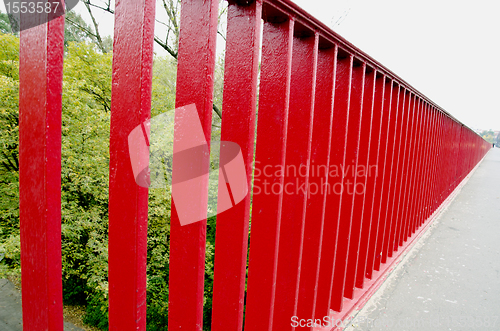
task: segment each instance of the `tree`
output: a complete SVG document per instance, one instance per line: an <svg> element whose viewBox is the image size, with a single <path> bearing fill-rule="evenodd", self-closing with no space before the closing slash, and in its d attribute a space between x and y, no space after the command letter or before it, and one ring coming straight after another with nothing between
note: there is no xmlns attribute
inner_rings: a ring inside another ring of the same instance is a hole
<svg viewBox="0 0 500 331"><path fill-rule="evenodd" d="M155 42L168 52L174 59L177 59L179 35L180 31L180 10L181 0L161 0L163 10L166 15L166 20L155 20L167 29L166 35L163 39L156 34L154 38ZM90 29L82 27L82 31L86 31L90 37L94 38L97 45L104 51L104 40L100 35L98 23L92 10L101 10L110 13L114 15L115 10L114 5L111 0L97 1L99 0L82 0L91 18L94 28ZM222 5L219 12L218 25L218 34L225 39L225 32L223 28L224 18L227 13L227 5L226 1L220 1ZM222 118L221 108L214 101L213 109L218 117ZM80 24L74 23L69 19L68 22L78 28L80 28Z"/></svg>
<svg viewBox="0 0 500 331"><path fill-rule="evenodd" d="M18 151L18 130L19 118L18 114L19 76L18 72L19 64L19 39L13 35L0 33L0 97L1 101L0 106L0 193L2 197L0 201L0 274L4 272L11 273L5 268L7 262L15 273L20 270L19 225L19 172ZM4 257L4 265L1 261Z"/></svg>
<svg viewBox="0 0 500 331"><path fill-rule="evenodd" d="M5 34L12 33L12 31L8 15L5 13L0 13L0 32Z"/></svg>
<svg viewBox="0 0 500 331"><path fill-rule="evenodd" d="M495 134L493 130L483 130L480 134L481 137L487 141L491 143L494 143L495 139Z"/></svg>

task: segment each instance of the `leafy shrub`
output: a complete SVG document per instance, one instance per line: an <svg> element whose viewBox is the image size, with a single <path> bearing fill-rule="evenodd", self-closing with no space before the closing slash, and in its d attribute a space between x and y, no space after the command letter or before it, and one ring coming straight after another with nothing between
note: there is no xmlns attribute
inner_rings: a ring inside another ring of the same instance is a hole
<svg viewBox="0 0 500 331"><path fill-rule="evenodd" d="M62 112L62 148L61 191L62 222L61 227L62 245L63 299L66 304L86 304L84 322L104 330L108 329L108 280L107 275L108 231L109 132L110 124L111 72L112 55L99 53L95 45L83 42L68 42L65 49ZM20 274L18 167L18 150L19 40L16 36L0 33L0 144L0 242L0 277L12 272ZM170 188L150 190L148 212L147 295L147 330L167 330L170 221ZM174 60L156 57L153 69L152 116L174 109L175 99L176 64ZM207 233L204 308L204 329L210 330L216 217L211 217L207 223ZM221 130L215 128L212 139L217 140ZM216 117L214 123L221 124Z"/></svg>

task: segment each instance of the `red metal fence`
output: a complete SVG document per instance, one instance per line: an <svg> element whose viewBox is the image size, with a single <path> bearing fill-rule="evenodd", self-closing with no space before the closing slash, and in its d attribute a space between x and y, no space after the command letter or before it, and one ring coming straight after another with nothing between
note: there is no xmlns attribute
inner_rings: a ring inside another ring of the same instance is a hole
<svg viewBox="0 0 500 331"><path fill-rule="evenodd" d="M372 293L385 272L429 223L435 213L492 146L408 84L288 0L240 1L229 1L225 69L222 132L221 140L239 143L246 165L248 185L253 184L253 200L250 191L244 201L217 216L212 330L256 330L293 330L292 317L307 319L329 317L343 318ZM28 330L62 330L61 258L60 253L60 171L63 17L21 32L20 67L20 198L24 329ZM145 329L147 189L139 187L134 180L127 147L127 135L150 116L152 58L155 0L120 0L116 4L111 118L109 212L109 321L111 330ZM218 1L186 0L182 3L176 106L195 104L208 142L210 138ZM169 296L169 330L198 330L202 329L206 221L181 226L172 203ZM257 85L259 89L255 174L252 182L256 115ZM249 260L247 256L250 222L251 226Z"/></svg>

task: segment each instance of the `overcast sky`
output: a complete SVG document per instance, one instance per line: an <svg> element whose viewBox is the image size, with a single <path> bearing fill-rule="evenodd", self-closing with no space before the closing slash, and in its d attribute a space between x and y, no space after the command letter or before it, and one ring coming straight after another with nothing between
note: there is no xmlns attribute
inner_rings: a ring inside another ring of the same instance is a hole
<svg viewBox="0 0 500 331"><path fill-rule="evenodd" d="M335 31L398 75L462 122L472 128L500 130L500 67L496 62L500 57L500 1L486 0L466 1L422 0L417 1L377 0L294 0L297 4L329 26Z"/></svg>
<svg viewBox="0 0 500 331"><path fill-rule="evenodd" d="M295 0L296 3L359 48L395 73L458 119L473 129L489 129L500 130L500 66L496 63L500 56L500 1L496 0L456 1L436 0L403 1L397 0ZM104 33L112 33L113 25L113 17L107 13L94 11ZM86 11L81 2L74 9L85 17ZM156 24L157 34L161 34L162 25ZM158 8L157 13L163 15L165 11ZM161 52L161 48L155 47L156 52Z"/></svg>

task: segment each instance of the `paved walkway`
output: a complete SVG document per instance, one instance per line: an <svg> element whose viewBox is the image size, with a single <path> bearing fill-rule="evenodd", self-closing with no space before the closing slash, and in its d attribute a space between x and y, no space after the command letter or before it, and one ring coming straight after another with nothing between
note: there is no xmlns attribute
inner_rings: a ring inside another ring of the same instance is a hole
<svg viewBox="0 0 500 331"><path fill-rule="evenodd" d="M21 295L20 293L11 282L5 279L0 279L0 331L22 331L22 312ZM70 323L64 322L64 331L83 331L82 329L77 327Z"/></svg>
<svg viewBox="0 0 500 331"><path fill-rule="evenodd" d="M389 330L394 331L417 330L500 330L500 149L496 148L491 150L449 207L434 223L376 293L371 298L346 330Z"/></svg>

